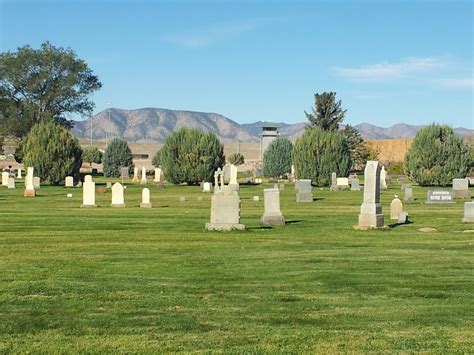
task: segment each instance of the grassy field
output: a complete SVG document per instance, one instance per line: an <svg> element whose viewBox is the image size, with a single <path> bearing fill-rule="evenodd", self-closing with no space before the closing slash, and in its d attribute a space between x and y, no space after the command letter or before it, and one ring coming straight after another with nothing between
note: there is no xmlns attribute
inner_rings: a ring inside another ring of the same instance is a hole
<svg viewBox="0 0 474 355"><path fill-rule="evenodd" d="M376 231L354 231L363 192L314 190L315 202L296 205L294 187L288 184L282 194L282 210L288 225L264 229L259 224L264 202L252 202L252 195L263 195L263 186L241 186L242 221L247 227L246 231L229 233L207 232L203 229L210 215L210 195L201 193L199 187L171 186L161 189L151 186L153 209L139 209L141 186L128 185L125 191L126 208L110 209L110 192L97 194L98 209L81 209L82 190L72 189L73 198L65 197L70 190L60 187L42 186L36 198L23 198L19 182L16 190L0 189L0 353L20 352L65 353L208 351L272 353L279 352L415 352L446 353L474 351L474 225L462 224L463 201L448 205L425 205L426 189L415 187L416 202L404 205L413 223ZM395 184L382 195L386 224L390 224L389 205L394 193L402 193ZM435 233L418 232L421 227L437 228ZM180 203L179 196L186 196L186 202Z"/></svg>

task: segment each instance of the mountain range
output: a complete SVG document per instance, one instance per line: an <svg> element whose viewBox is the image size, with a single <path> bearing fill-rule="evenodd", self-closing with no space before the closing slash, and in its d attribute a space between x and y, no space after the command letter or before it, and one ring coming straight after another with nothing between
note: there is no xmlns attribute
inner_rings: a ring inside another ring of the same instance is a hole
<svg viewBox="0 0 474 355"><path fill-rule="evenodd" d="M111 108L103 111L86 120L74 122L73 132L79 139L90 139L92 130L92 138L97 140L115 137L120 137L132 142L163 142L171 132L182 127L189 127L201 129L205 131L213 131L222 142L233 142L237 141L246 142L258 141L261 131L262 121L244 124L240 124L220 114L153 108L147 108L128 110ZM354 126L361 134L364 139L380 139L413 138L424 125L411 125L403 123L399 123L387 128L380 127L367 123L362 123ZM303 133L307 123L301 122L296 124L279 123L279 134L294 139ZM474 131L462 127L453 129L461 136L474 136Z"/></svg>

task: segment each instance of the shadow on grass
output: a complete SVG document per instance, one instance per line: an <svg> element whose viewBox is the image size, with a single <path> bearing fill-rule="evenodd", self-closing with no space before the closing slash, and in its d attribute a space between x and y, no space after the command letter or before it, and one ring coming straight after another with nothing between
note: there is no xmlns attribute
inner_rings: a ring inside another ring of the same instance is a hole
<svg viewBox="0 0 474 355"><path fill-rule="evenodd" d="M304 221L305 220L289 220L285 221L285 224L297 224Z"/></svg>
<svg viewBox="0 0 474 355"><path fill-rule="evenodd" d="M413 222L409 220L408 220L404 223L396 223L390 224L387 226L391 229L393 229L400 226L405 225L413 224Z"/></svg>
<svg viewBox="0 0 474 355"><path fill-rule="evenodd" d="M325 198L323 197L317 197L313 198L313 201L325 200Z"/></svg>
<svg viewBox="0 0 474 355"><path fill-rule="evenodd" d="M246 227L247 230L270 230L274 228L270 226L256 226L254 227Z"/></svg>

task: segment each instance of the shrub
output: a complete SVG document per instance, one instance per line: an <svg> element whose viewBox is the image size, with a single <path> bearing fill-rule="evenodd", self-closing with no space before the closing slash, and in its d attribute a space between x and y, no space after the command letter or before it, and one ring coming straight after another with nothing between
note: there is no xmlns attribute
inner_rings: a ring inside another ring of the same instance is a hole
<svg viewBox="0 0 474 355"><path fill-rule="evenodd" d="M161 150L158 150L155 154L152 160L152 165L156 167L157 169L160 165L161 167Z"/></svg>
<svg viewBox="0 0 474 355"><path fill-rule="evenodd" d="M237 166L240 165L244 164L245 160L243 155L239 152L237 152L231 154L228 159L230 163Z"/></svg>
<svg viewBox="0 0 474 355"><path fill-rule="evenodd" d="M161 164L167 180L175 184L185 182L189 184L197 184L203 181L212 181L215 170L225 164L225 157L223 151L223 146L219 141L215 134L211 132L206 133L197 129L192 129L182 128L168 136L161 150Z"/></svg>
<svg viewBox="0 0 474 355"><path fill-rule="evenodd" d="M285 138L279 138L270 143L264 153L263 162L263 175L269 177L276 177L281 176L287 173L291 170L293 146L289 139Z"/></svg>
<svg viewBox="0 0 474 355"><path fill-rule="evenodd" d="M470 167L472 163L471 151L471 147L464 142L461 137L457 136L449 126L433 124L420 130L417 134L405 158L405 169L409 179L417 183L422 186L446 186L451 184L453 178L462 178L468 175Z"/></svg>
<svg viewBox="0 0 474 355"><path fill-rule="evenodd" d="M91 167L93 163L100 164L102 161L102 157L103 155L101 151L95 146L87 146L83 149L82 158L83 162L87 162Z"/></svg>
<svg viewBox="0 0 474 355"><path fill-rule="evenodd" d="M56 185L63 181L66 176L71 175L77 175L82 163L81 158L82 152L78 141L67 128L51 121L47 120L34 125L22 145L23 149L23 162L26 167L33 167L35 171L35 176L39 176L44 181Z"/></svg>
<svg viewBox="0 0 474 355"><path fill-rule="evenodd" d="M352 164L350 152L347 142L343 134L337 131L325 131L318 128L308 128L304 133L294 144L293 153L293 161L297 177L301 179L311 179L313 184L317 186L325 186L329 185L332 172L336 172L337 176L348 176Z"/></svg>
<svg viewBox="0 0 474 355"><path fill-rule="evenodd" d="M120 177L120 167L129 167L129 170L131 170L133 166L133 158L132 153L126 141L118 138L114 138L107 147L103 155L103 161L104 177Z"/></svg>

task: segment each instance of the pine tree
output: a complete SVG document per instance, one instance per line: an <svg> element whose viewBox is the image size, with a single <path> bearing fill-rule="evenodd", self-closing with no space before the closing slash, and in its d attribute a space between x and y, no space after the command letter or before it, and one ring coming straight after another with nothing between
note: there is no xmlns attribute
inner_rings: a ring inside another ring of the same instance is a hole
<svg viewBox="0 0 474 355"><path fill-rule="evenodd" d="M131 170L133 166L133 156L131 151L126 141L118 138L114 138L109 144L104 152L102 162L103 160L104 176L107 177L120 177L120 169L123 167L129 167L129 170Z"/></svg>
<svg viewBox="0 0 474 355"><path fill-rule="evenodd" d="M336 92L324 92L321 94L314 94L315 105L312 109L312 113L307 113L305 110L305 114L310 123L310 127L317 127L327 131L337 131L345 116L347 110L342 110L341 105L341 101L336 101Z"/></svg>
<svg viewBox="0 0 474 355"><path fill-rule="evenodd" d="M263 175L269 177L277 177L282 176L290 172L291 168L292 160L292 156L293 146L290 140L286 138L279 138L270 143L264 153L263 162Z"/></svg>

